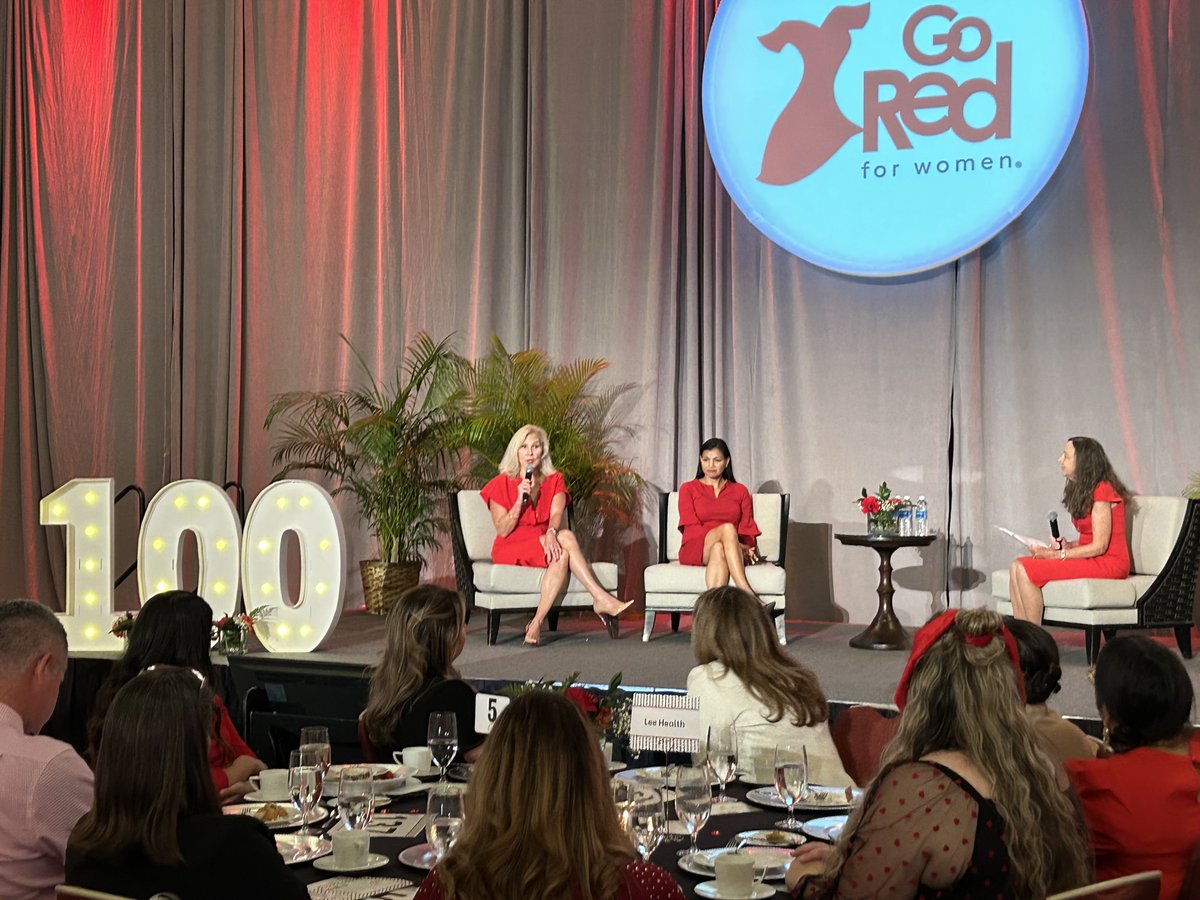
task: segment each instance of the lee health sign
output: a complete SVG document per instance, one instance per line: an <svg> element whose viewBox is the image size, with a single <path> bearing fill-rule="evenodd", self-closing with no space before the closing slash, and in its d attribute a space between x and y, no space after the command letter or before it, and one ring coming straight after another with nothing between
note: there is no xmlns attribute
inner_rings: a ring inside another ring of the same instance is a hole
<svg viewBox="0 0 1200 900"><path fill-rule="evenodd" d="M702 91L704 120L710 150L721 180L740 209L759 230L790 252L828 269L862 276L890 276L927 270L953 260L983 244L1019 215L1049 180L1072 139L1084 101L1089 75L1088 31L1081 0L963 0L931 5L914 0L879 0L855 5L821 0L724 0L716 13L705 60Z"/></svg>

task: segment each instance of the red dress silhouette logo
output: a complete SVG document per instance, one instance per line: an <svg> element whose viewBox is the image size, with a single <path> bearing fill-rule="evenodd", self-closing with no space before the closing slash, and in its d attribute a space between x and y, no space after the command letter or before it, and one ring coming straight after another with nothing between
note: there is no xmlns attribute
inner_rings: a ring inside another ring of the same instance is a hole
<svg viewBox="0 0 1200 900"><path fill-rule="evenodd" d="M766 184L787 185L803 179L821 167L851 138L863 128L847 119L835 100L834 79L851 48L851 31L864 28L871 9L868 4L834 7L820 26L801 21L785 21L769 33L758 38L765 48L777 53L790 45L799 50L804 62L804 74L795 93L778 117L769 134L758 180Z"/></svg>

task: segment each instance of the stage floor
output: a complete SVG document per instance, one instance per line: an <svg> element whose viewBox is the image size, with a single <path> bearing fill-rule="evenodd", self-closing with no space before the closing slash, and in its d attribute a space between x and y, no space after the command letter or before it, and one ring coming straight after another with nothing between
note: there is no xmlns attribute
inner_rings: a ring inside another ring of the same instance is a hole
<svg viewBox="0 0 1200 900"><path fill-rule="evenodd" d="M578 671L582 682L606 684L617 671L622 673L624 686L634 689L685 689L687 674L695 664L690 648L690 617L684 615L680 633L671 633L668 616L660 615L650 643L641 642L642 616L628 615L621 620L621 639L610 641L597 619L590 614L562 613L558 633L543 632L541 647L529 648L521 645L525 620L516 615L504 618L497 645L486 645L484 616L475 616L470 624L467 645L456 666L467 680L519 681L542 678L558 680ZM890 704L908 653L851 649L847 642L864 628L860 625L789 621L787 652L816 672L829 699L837 702ZM345 613L323 649L304 655L274 654L278 659L361 667L375 664L384 648L383 619L360 612ZM1053 632L1062 653L1062 690L1050 702L1061 714L1091 718L1096 716L1093 692L1087 678L1082 632L1068 630ZM1200 657L1184 662L1200 694ZM1165 632L1159 639L1175 650L1174 639Z"/></svg>

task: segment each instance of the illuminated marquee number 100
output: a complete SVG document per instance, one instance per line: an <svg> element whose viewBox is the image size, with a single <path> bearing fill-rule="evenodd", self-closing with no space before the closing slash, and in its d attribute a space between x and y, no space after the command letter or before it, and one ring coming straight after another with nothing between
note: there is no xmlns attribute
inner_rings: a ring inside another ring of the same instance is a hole
<svg viewBox="0 0 1200 900"><path fill-rule="evenodd" d="M268 607L269 619L256 625L256 634L269 651L304 652L314 650L338 622L344 594L345 544L342 523L329 494L317 484L302 480L285 480L268 485L253 502L242 530L230 497L214 483L198 480L182 480L166 485L151 501L141 526L138 545L138 577L141 602L158 593L179 588L178 563L184 532L195 535L199 567L197 592L211 604L215 619L235 612L240 582L247 608ZM66 609L61 618L71 643L94 649L121 649L121 639L109 633L113 619L113 479L73 479L40 501L41 524L67 527ZM294 533L300 546L301 580L297 602L291 606L287 573L280 551L285 534Z"/></svg>

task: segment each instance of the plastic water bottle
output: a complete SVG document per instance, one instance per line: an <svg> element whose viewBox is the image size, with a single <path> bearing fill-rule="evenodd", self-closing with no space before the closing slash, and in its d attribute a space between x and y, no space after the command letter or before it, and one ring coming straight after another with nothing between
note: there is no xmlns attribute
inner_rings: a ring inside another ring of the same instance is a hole
<svg viewBox="0 0 1200 900"><path fill-rule="evenodd" d="M913 535L913 531L912 510L909 496L903 497L904 505L897 511L896 516L899 528L899 535L902 537L908 537Z"/></svg>
<svg viewBox="0 0 1200 900"><path fill-rule="evenodd" d="M926 536L929 534L928 527L928 508L925 496L921 495L918 499L914 512L913 525L913 532L914 536Z"/></svg>

